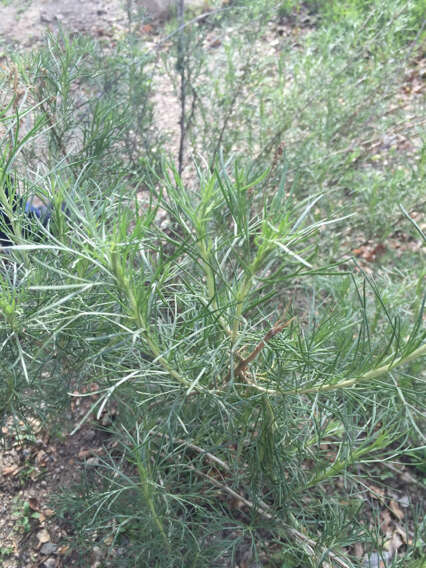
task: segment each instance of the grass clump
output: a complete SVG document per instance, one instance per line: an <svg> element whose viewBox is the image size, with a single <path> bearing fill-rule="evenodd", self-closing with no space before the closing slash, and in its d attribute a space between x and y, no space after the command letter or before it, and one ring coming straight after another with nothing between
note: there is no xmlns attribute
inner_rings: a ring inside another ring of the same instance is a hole
<svg viewBox="0 0 426 568"><path fill-rule="evenodd" d="M256 2L250 13L258 18L245 34L227 37L213 54L204 47L207 35L246 22L239 3L227 15L216 13L204 24L180 25L166 65L180 96L180 143L174 158L158 155L159 139L153 139L152 75L161 68L135 40L103 55L91 40L51 39L47 49L16 69L20 81L39 85L23 102L14 98L2 118L6 130L1 179L14 169L19 187L53 197L57 211L50 231L37 243L23 237L2 261L0 334L3 347L1 401L3 413L28 413L51 421L70 390L94 396L89 413L99 417L112 408L117 419L108 427L112 442L75 492L66 492L56 503L57 515L73 520L75 544L84 558L94 541L110 553L109 563L119 566L230 566L250 562L263 566L362 566L365 559L355 555L355 544L361 544L366 557L387 552L379 521L362 498L371 476L383 480L385 464L418 459L424 444L421 415L425 384L419 379L426 350L422 325L424 305L419 244L425 237L415 214L420 205L423 156L418 141L421 102L416 95L395 105L405 81L400 71L415 64L415 46L401 42L402 29L411 34L411 20L398 2L354 4L350 25L340 16L299 33L296 50L290 40L282 40L277 57L260 57L266 26L275 12L268 3ZM403 562L421 562L421 537L405 542ZM386 248L388 256L382 267L366 259L366 242ZM407 248L400 258L392 243L397 229ZM24 115L34 120L24 136L19 133ZM413 527L421 534L422 523L412 511ZM403 146L398 134L415 141ZM393 566L403 565L394 553ZM383 136L396 136L388 145Z"/></svg>

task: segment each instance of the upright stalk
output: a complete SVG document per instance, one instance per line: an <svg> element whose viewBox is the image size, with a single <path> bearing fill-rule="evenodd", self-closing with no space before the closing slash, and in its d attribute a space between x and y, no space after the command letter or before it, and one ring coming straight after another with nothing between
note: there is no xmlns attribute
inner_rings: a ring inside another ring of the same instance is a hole
<svg viewBox="0 0 426 568"><path fill-rule="evenodd" d="M179 122L180 128L180 135L178 159L178 170L180 176L182 174L183 168L184 147L186 134L185 124L186 108L186 83L185 60L185 38L184 15L184 0L177 0L177 7L179 27L179 33L177 47L177 72L179 73L180 81L180 118Z"/></svg>

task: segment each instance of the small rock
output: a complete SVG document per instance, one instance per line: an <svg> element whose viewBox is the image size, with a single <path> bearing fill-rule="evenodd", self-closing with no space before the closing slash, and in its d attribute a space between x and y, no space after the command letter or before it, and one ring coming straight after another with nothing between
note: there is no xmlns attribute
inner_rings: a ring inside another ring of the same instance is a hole
<svg viewBox="0 0 426 568"><path fill-rule="evenodd" d="M102 551L100 547L98 546L94 546L92 550L93 555L95 559L96 560L100 560L102 557Z"/></svg>
<svg viewBox="0 0 426 568"><path fill-rule="evenodd" d="M56 560L53 558L49 558L43 563L43 567L46 568L55 568L56 566Z"/></svg>
<svg viewBox="0 0 426 568"><path fill-rule="evenodd" d="M43 544L49 542L50 542L50 536L47 530L46 529L42 529L37 533L37 537L40 543Z"/></svg>
<svg viewBox="0 0 426 568"><path fill-rule="evenodd" d="M40 550L41 554L48 556L48 555L55 554L57 550L57 545L51 542L47 542L42 546Z"/></svg>
<svg viewBox="0 0 426 568"><path fill-rule="evenodd" d="M90 468L97 467L99 464L99 458L97 457L92 457L88 459L87 460L85 464L85 465Z"/></svg>
<svg viewBox="0 0 426 568"><path fill-rule="evenodd" d="M96 433L94 430L90 429L85 432L84 437L86 441L90 441L93 440L94 437L95 439Z"/></svg>
<svg viewBox="0 0 426 568"><path fill-rule="evenodd" d="M409 507L410 503L410 500L408 495L403 495L399 500L400 505L405 508Z"/></svg>
<svg viewBox="0 0 426 568"><path fill-rule="evenodd" d="M392 556L392 554L387 551L385 551L381 554L374 552L364 556L363 567L368 568L382 568L383 566L388 567Z"/></svg>

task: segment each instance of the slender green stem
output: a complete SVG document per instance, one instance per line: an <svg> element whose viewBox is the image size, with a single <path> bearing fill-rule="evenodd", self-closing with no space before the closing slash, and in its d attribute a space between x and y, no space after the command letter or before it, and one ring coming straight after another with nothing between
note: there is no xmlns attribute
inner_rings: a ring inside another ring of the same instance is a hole
<svg viewBox="0 0 426 568"><path fill-rule="evenodd" d="M361 382L368 381L384 374L390 371L396 367L426 355L426 344L424 344L405 357L403 356L397 358L391 363L369 371L362 375L335 383L329 383L303 389L297 389L285 392L280 394L303 394L334 391L335 390L349 388Z"/></svg>
<svg viewBox="0 0 426 568"><path fill-rule="evenodd" d="M192 386L191 382L183 377L174 369L170 366L165 358L161 355L161 351L158 345L152 338L149 332L148 325L139 307L136 296L129 279L125 274L117 250L111 251L111 265L114 274L120 287L129 300L131 314L137 325L138 329L142 329L144 333L144 338L156 360L165 368L167 372L181 384L186 387Z"/></svg>
<svg viewBox="0 0 426 568"><path fill-rule="evenodd" d="M149 486L150 481L148 473L139 456L137 456L136 459L139 476L143 490L144 498L150 510L153 517L155 523L158 529L167 548L169 549L170 545L169 541L165 532L163 525L159 516L157 513L153 498L152 497L152 492Z"/></svg>

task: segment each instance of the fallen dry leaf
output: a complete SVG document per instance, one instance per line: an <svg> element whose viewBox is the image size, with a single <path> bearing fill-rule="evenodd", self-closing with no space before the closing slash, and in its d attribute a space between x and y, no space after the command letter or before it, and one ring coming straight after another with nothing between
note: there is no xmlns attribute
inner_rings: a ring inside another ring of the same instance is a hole
<svg viewBox="0 0 426 568"><path fill-rule="evenodd" d="M385 245L381 243L375 245L372 243L368 243L360 246L352 251L354 255L363 259L369 262L373 262L387 250Z"/></svg>
<svg viewBox="0 0 426 568"><path fill-rule="evenodd" d="M392 519L390 514L388 510L384 510L381 514L381 531L386 535L390 535L392 532L391 528L392 524Z"/></svg>
<svg viewBox="0 0 426 568"><path fill-rule="evenodd" d="M44 450L40 450L37 454L35 460L35 462L39 465L45 465L47 461L49 458L49 456Z"/></svg>
<svg viewBox="0 0 426 568"><path fill-rule="evenodd" d="M372 484L368 484L367 486L370 491L373 498L377 499L382 502L384 501L385 494L385 490L376 486Z"/></svg>
<svg viewBox="0 0 426 568"><path fill-rule="evenodd" d="M146 25L141 26L140 31L145 34L151 34L153 31L153 26L149 24L144 24Z"/></svg>
<svg viewBox="0 0 426 568"><path fill-rule="evenodd" d="M384 548L387 550L393 555L396 553L403 544L403 542L401 538L397 532L394 532L391 539L386 542L385 541Z"/></svg>
<svg viewBox="0 0 426 568"><path fill-rule="evenodd" d="M2 468L2 474L5 476L11 475L12 476L16 476L23 467L15 464L15 465L10 466Z"/></svg>
<svg viewBox="0 0 426 568"><path fill-rule="evenodd" d="M84 459L91 455L92 455L92 448L86 449L84 448L79 451L78 456L79 459Z"/></svg>
<svg viewBox="0 0 426 568"><path fill-rule="evenodd" d="M39 511L39 504L37 499L33 497L28 498L28 502L30 506L31 509L35 511Z"/></svg>
<svg viewBox="0 0 426 568"><path fill-rule="evenodd" d="M396 531L401 537L404 543L406 544L408 543L407 534L405 530L398 524L396 524Z"/></svg>
<svg viewBox="0 0 426 568"><path fill-rule="evenodd" d="M404 514L402 510L399 506L398 503L392 500L389 506L392 512L397 519L401 521L404 517Z"/></svg>
<svg viewBox="0 0 426 568"><path fill-rule="evenodd" d="M37 538L40 544L41 545L50 541L50 536L47 530L45 529L41 529L37 534Z"/></svg>
<svg viewBox="0 0 426 568"><path fill-rule="evenodd" d="M358 542L354 544L354 554L357 559L361 559L364 555L364 548L362 544Z"/></svg>
<svg viewBox="0 0 426 568"><path fill-rule="evenodd" d="M57 553L62 556L62 555L66 555L69 551L70 547L67 545L63 545L65 546L61 546L58 550Z"/></svg>

